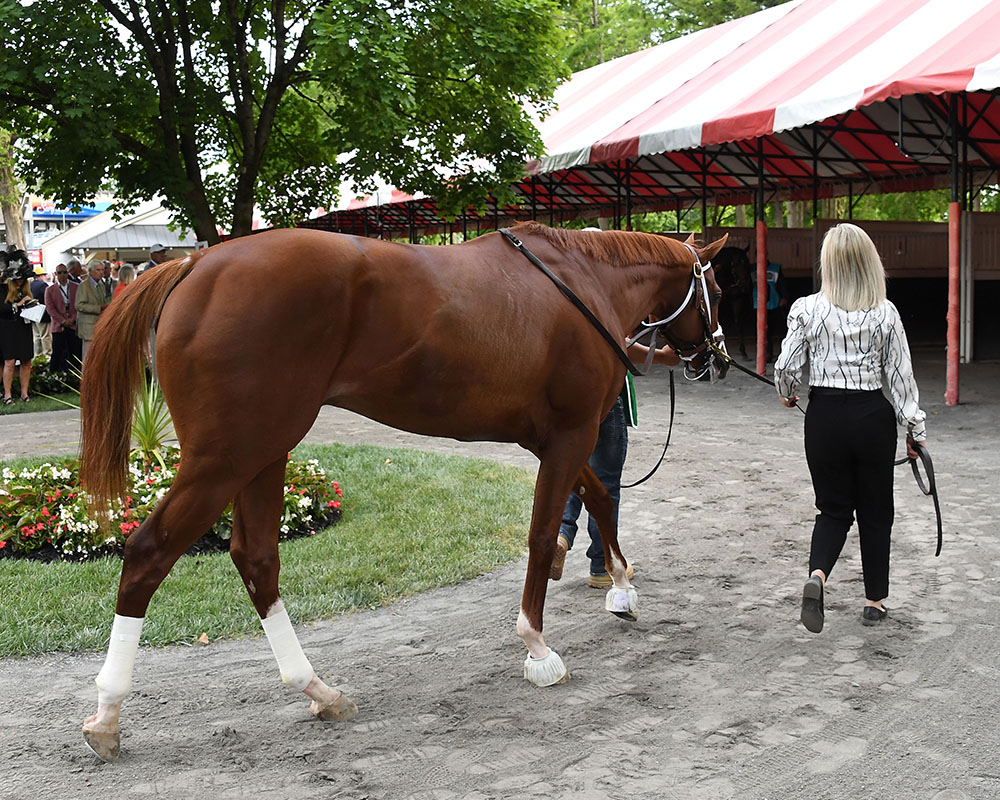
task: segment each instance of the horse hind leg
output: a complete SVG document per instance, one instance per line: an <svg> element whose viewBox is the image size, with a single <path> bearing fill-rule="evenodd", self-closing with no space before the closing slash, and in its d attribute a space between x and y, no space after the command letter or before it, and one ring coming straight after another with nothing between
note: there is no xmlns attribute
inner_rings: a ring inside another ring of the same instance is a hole
<svg viewBox="0 0 1000 800"><path fill-rule="evenodd" d="M98 691L98 711L83 722L82 731L86 743L97 756L106 761L117 760L120 748L119 718L122 703L131 690L133 669L143 622L150 599L178 559L217 519L235 490L235 481L219 481L218 474L225 474L223 465L209 459L200 459L192 454L180 469L172 487L137 531L129 537L126 544L114 619L106 660L96 680Z"/></svg>
<svg viewBox="0 0 1000 800"><path fill-rule="evenodd" d="M286 459L282 457L266 467L234 499L234 522L230 553L256 609L278 665L283 683L306 694L311 700L310 711L320 720L345 720L357 715L357 706L338 690L331 688L316 675L301 647L279 593L279 568L278 535L282 509Z"/></svg>
<svg viewBox="0 0 1000 800"><path fill-rule="evenodd" d="M597 522L605 554L606 567L614 585L608 590L605 603L606 610L622 618L632 621L637 620L637 594L628 577L628 564L620 548L615 521L613 500L590 466L586 464L577 478L577 490L588 512Z"/></svg>

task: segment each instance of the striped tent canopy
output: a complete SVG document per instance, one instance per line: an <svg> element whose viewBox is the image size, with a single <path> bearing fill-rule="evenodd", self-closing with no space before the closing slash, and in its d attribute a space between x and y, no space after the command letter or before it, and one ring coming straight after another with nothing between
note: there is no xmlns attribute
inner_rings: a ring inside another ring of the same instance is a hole
<svg viewBox="0 0 1000 800"><path fill-rule="evenodd" d="M788 3L580 71L556 91L557 111L538 123L547 154L527 164L525 179L516 187L525 198L524 207L496 209L494 219L502 223L525 217L553 220L690 206L707 199L716 204L749 203L760 180L770 199L800 199L951 186L954 155L962 167L956 173L966 189L995 181L1000 157L1000 3L995 0L792 0ZM371 234L407 228L423 232L442 229L432 198L394 194L390 202L368 199L303 225L346 229L365 225Z"/></svg>

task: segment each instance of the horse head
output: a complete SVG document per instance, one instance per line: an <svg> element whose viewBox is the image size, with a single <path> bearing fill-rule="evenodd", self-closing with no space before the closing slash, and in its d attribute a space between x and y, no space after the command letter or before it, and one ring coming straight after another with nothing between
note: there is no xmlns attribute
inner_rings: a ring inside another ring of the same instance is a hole
<svg viewBox="0 0 1000 800"><path fill-rule="evenodd" d="M689 276L686 282L686 294L678 307L676 300L665 299L652 313L658 321L647 327L660 327L668 343L684 362L684 376L690 380L714 380L724 378L728 368L728 358L719 357L719 351L725 352L724 339L718 316L718 307L723 293L716 281L712 260L725 245L728 235L703 247L697 246L692 236L683 244L687 258L683 258Z"/></svg>

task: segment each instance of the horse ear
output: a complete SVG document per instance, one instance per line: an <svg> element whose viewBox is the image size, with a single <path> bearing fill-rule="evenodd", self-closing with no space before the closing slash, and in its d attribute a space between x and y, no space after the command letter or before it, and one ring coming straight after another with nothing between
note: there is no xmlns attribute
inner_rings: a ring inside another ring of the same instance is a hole
<svg viewBox="0 0 1000 800"><path fill-rule="evenodd" d="M688 238L686 239L684 243L688 245L695 246L695 242L694 233L693 231L692 233L690 233Z"/></svg>
<svg viewBox="0 0 1000 800"><path fill-rule="evenodd" d="M723 237L707 245L703 248L697 250L700 259L703 263L712 260L725 245L728 238L728 232Z"/></svg>

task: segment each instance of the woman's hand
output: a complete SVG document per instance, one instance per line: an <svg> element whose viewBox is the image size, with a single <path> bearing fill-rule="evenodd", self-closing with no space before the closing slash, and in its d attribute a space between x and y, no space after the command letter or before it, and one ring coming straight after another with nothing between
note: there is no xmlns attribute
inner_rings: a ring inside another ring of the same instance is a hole
<svg viewBox="0 0 1000 800"><path fill-rule="evenodd" d="M915 448L924 446L924 442L915 442L911 436L907 434L906 441L907 457L912 460L917 460L920 456Z"/></svg>
<svg viewBox="0 0 1000 800"><path fill-rule="evenodd" d="M798 396L789 397L779 396L780 401L784 406L788 408L792 408L796 406L799 399Z"/></svg>

